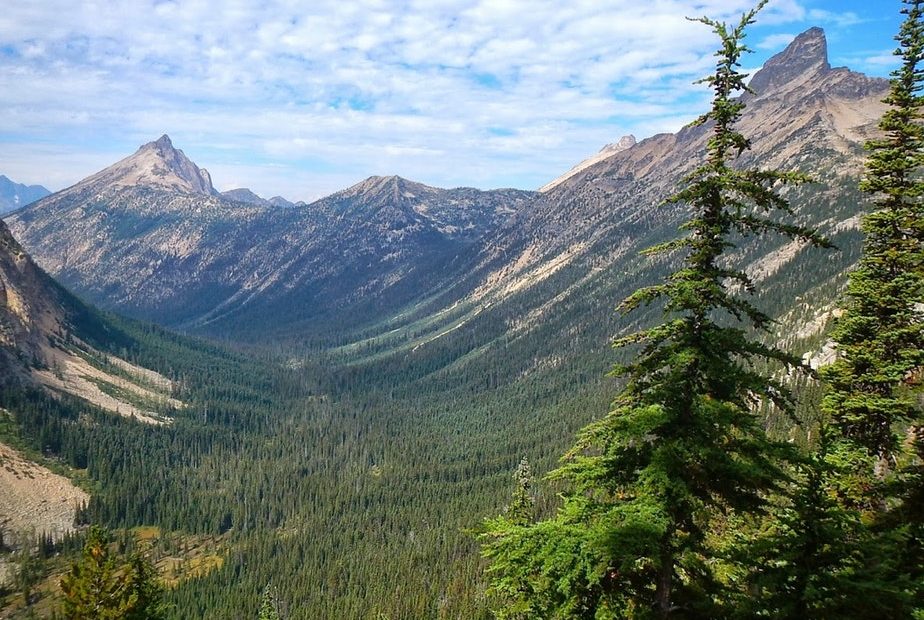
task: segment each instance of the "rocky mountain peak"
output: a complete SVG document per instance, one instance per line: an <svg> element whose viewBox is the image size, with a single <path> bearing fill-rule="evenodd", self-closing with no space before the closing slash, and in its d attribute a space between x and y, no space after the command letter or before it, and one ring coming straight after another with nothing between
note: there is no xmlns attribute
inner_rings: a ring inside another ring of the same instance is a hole
<svg viewBox="0 0 924 620"><path fill-rule="evenodd" d="M632 147L637 143L635 136L630 134L631 135L622 136L617 142L606 145L601 151L602 152L613 153L622 151Z"/></svg>
<svg viewBox="0 0 924 620"><path fill-rule="evenodd" d="M173 145L171 140L167 134L163 134L159 139L154 142L150 144L160 149L172 149Z"/></svg>
<svg viewBox="0 0 924 620"><path fill-rule="evenodd" d="M139 186L180 192L188 194L211 195L217 194L207 170L200 168L194 163L180 150L175 148L169 136L165 134L155 141L143 145L132 155L80 182L77 187L92 185L121 186Z"/></svg>
<svg viewBox="0 0 924 620"><path fill-rule="evenodd" d="M404 198L412 198L421 192L425 193L433 189L421 184L396 175L387 176L371 176L340 193L352 196L365 196L369 198L377 197L399 201Z"/></svg>
<svg viewBox="0 0 924 620"><path fill-rule="evenodd" d="M759 96L790 88L823 75L832 69L828 61L826 36L820 27L812 27L799 35L781 52L770 58L759 71L755 73L749 84L750 88Z"/></svg>
<svg viewBox="0 0 924 620"><path fill-rule="evenodd" d="M19 208L50 194L52 192L40 185L33 185L29 186L13 182L9 178L4 175L0 175L0 215Z"/></svg>
<svg viewBox="0 0 924 620"><path fill-rule="evenodd" d="M629 149L638 144L635 136L630 134L622 137L616 142L605 145L599 152L584 160L573 167L567 172L554 180L541 187L538 191L544 193L553 189L588 168L610 157L615 154Z"/></svg>
<svg viewBox="0 0 924 620"><path fill-rule="evenodd" d="M269 206L271 203L258 195L248 188L238 188L221 192L221 196L233 201L262 206Z"/></svg>

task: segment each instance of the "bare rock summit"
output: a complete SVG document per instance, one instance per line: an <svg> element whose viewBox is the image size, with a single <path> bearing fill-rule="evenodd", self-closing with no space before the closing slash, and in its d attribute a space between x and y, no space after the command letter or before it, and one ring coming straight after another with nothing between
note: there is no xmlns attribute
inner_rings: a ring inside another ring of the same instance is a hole
<svg viewBox="0 0 924 620"><path fill-rule="evenodd" d="M598 153L582 161L573 167L567 172L554 180L541 187L538 191L542 193L548 192L586 169L610 157L615 154L631 148L636 145L637 141L634 135L629 135L621 137L617 142L608 144L601 149Z"/></svg>
<svg viewBox="0 0 924 620"><path fill-rule="evenodd" d="M759 95L772 91L783 90L831 70L828 60L826 36L820 27L813 27L800 34L780 53L770 58L754 76L749 85L754 92Z"/></svg>
<svg viewBox="0 0 924 620"><path fill-rule="evenodd" d="M83 180L74 187L100 186L113 187L123 186L142 187L165 190L188 194L209 195L217 195L208 171L197 166L181 150L174 148L169 136L163 135L157 140L143 145L134 154Z"/></svg>

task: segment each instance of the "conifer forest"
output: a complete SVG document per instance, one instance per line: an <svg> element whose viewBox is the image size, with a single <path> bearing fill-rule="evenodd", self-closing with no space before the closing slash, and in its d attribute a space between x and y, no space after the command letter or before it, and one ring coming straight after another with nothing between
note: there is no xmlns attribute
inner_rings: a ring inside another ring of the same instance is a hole
<svg viewBox="0 0 924 620"><path fill-rule="evenodd" d="M847 184L826 194L835 172L813 165L837 156L819 151L799 158L761 151L743 120L756 99L748 71L748 33L767 11L764 0L732 22L692 16L715 43L714 69L698 86L711 98L708 109L681 131L702 137L700 153L642 218L619 212L632 239L594 238L586 243L597 257L629 248L621 260L579 273L577 263L555 268L547 278L469 314L447 286L390 316L350 327L333 312L295 329L274 317L281 304L261 306L246 320L263 326L262 336L240 339L177 331L89 305L60 290L75 332L111 374L121 376L115 357L169 378L170 396L138 403L170 423L146 424L37 385L0 381L0 442L76 482L89 496L67 536L0 532L0 618L113 619L630 619L924 619L924 0L902 0L895 58L876 132L864 141L860 171L844 166ZM749 265L762 264L790 248L799 258L762 275ZM827 225L857 215L855 228ZM437 269L466 271L448 258ZM821 329L804 327L822 313Z"/></svg>

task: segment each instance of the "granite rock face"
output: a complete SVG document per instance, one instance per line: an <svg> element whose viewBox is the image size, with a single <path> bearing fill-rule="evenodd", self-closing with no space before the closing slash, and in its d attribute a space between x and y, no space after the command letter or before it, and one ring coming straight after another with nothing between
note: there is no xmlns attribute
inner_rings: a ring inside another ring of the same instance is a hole
<svg viewBox="0 0 924 620"><path fill-rule="evenodd" d="M826 36L821 28L813 27L797 36L784 51L768 60L760 71L755 74L749 85L758 95L775 90L787 89L791 85L823 74L831 70L828 60Z"/></svg>

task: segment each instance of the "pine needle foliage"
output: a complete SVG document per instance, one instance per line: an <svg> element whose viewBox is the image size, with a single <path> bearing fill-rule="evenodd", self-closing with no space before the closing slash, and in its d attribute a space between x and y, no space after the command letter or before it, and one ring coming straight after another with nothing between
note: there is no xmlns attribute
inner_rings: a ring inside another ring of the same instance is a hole
<svg viewBox="0 0 924 620"><path fill-rule="evenodd" d="M680 238L648 250L648 254L683 254L682 265L659 284L638 290L620 305L623 312L656 302L665 304L662 323L617 340L616 347L636 347L634 360L612 370L627 381L608 415L586 427L551 478L566 482L569 490L556 517L526 526L502 518L492 521L482 537L494 591L503 603L500 618L620 618L725 617L726 587L715 570L716 558L710 546L711 532L730 510L749 515L763 510L766 496L787 480L780 466L791 455L789 446L768 439L754 411L763 400L789 411L792 402L783 384L756 369L767 361L800 367L799 359L749 336L750 330L766 331L772 321L739 292L754 291L748 274L730 265L728 253L739 239L772 233L820 247L829 245L818 233L786 221L792 210L778 189L807 179L797 174L772 170L736 170L730 163L750 147L750 140L734 129L745 103L734 96L748 90L738 61L746 51L745 30L766 2L761 3L732 26L703 17L696 20L712 28L721 41L715 73L703 80L713 91L712 109L695 122L711 129L705 162L685 180L686 185L666 202L690 212Z"/></svg>
<svg viewBox="0 0 924 620"><path fill-rule="evenodd" d="M157 620L164 617L165 609L162 599L163 589L157 580L156 571L142 555L134 554L128 563L121 563L118 557L110 552L111 537L107 530L94 525L89 531L81 556L61 580L61 588L64 595L62 613L65 620Z"/></svg>
<svg viewBox="0 0 924 620"><path fill-rule="evenodd" d="M851 272L846 294L846 307L833 332L839 358L822 372L830 387L822 405L844 438L875 459L876 478L883 480L896 464L903 439L902 432L911 423L921 424L921 407L912 388L919 387L924 356L924 324L921 306L924 296L924 227L922 167L924 163L924 127L921 122L924 37L921 1L906 0L903 12L906 18L897 37L902 66L893 73L890 92L884 101L890 106L878 124L885 136L868 142L867 174L860 187L871 195L876 209L863 218L864 252L855 271ZM883 497L867 494L870 504L880 503Z"/></svg>
<svg viewBox="0 0 924 620"><path fill-rule="evenodd" d="M837 345L838 359L821 371L828 385L822 408L839 434L840 452L853 456L839 463L837 494L844 505L864 513L873 533L881 538L878 547L890 549L895 565L891 581L910 584L905 592L911 600L924 600L924 396L920 385L924 376L924 149L924 96L924 1L903 0L905 18L896 37L901 65L892 74L890 91L884 102L889 106L878 124L883 136L868 142L867 172L859 187L870 195L875 209L863 218L864 250L856 269L849 276L844 311L831 334ZM924 618L924 606L918 603L917 613Z"/></svg>
<svg viewBox="0 0 924 620"><path fill-rule="evenodd" d="M771 518L763 520L762 531L746 540L739 549L749 572L735 616L740 619L762 617L783 620L894 618L909 618L910 581L900 576L901 554L892 553L903 537L900 533L890 532L882 535L870 530L855 510L837 501L836 485L845 455L830 428L822 426L816 450L793 467L792 486L786 498L780 497Z"/></svg>
<svg viewBox="0 0 924 620"><path fill-rule="evenodd" d="M268 584L264 589L261 598L261 602L258 614L258 620L283 620L280 610L280 604L278 592L275 587Z"/></svg>

